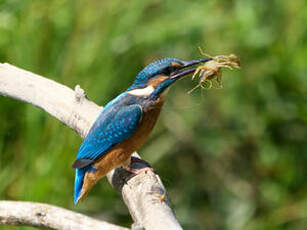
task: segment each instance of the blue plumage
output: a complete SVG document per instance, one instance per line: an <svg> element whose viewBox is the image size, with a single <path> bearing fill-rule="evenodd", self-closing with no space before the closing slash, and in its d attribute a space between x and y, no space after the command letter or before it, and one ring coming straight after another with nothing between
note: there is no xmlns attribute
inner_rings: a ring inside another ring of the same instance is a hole
<svg viewBox="0 0 307 230"><path fill-rule="evenodd" d="M94 172L97 170L95 169L89 165L85 167L80 169L76 169L75 175L75 179L74 192L75 190L74 197L74 204L76 204L79 198L81 192L84 179L85 173L88 172Z"/></svg>
<svg viewBox="0 0 307 230"><path fill-rule="evenodd" d="M77 154L77 159L73 165L76 169L75 182L75 202L77 202L82 186L85 173L93 170L94 169L89 165L106 153L115 145L121 142L131 136L137 127L142 117L142 108L137 104L132 104L122 103L124 97L128 97L126 93L123 93L113 100L103 109L84 140Z"/></svg>
<svg viewBox="0 0 307 230"><path fill-rule="evenodd" d="M139 105L135 104L129 105L124 105L120 103L120 99L125 96L125 93L110 102L110 104L105 107L93 125L88 134L84 140L78 152L77 156L77 160L84 160L88 163L82 167L88 165L92 161L96 160L104 154L113 146L121 142L129 137L135 130L141 118L142 114L142 109Z"/></svg>
<svg viewBox="0 0 307 230"><path fill-rule="evenodd" d="M134 82L128 89L129 90L133 90L131 89L146 87L148 80L157 75L167 71L167 69L171 67L171 63L182 63L183 65L183 61L180 60L175 58L166 58L159 60L148 65L141 71L138 74Z"/></svg>

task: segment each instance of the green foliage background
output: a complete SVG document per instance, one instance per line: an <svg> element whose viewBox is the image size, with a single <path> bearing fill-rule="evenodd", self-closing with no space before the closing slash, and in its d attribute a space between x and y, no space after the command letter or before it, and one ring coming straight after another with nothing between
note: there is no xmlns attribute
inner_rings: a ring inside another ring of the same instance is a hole
<svg viewBox="0 0 307 230"><path fill-rule="evenodd" d="M0 62L6 62L42 75L73 88L78 83L85 89L90 99L102 106L129 86L138 72L151 61L167 56L185 59L192 59L201 57L197 48L200 44L211 55L236 53L241 59L243 68L239 71L224 71L224 89L197 90L191 95L186 94L196 83L187 78L177 83L171 90L159 122L150 139L139 152L159 173L167 188L178 218L185 229L209 229L243 230L266 229L287 230L306 229L307 223L307 69L307 2L302 0L285 1L249 0L172 1L168 0L104 0L55 0L51 1L33 0L0 0ZM125 226L130 226L132 221L121 198L104 179L91 191L86 200L77 205L73 206L73 192L74 172L71 165L82 140L78 135L44 112L30 105L8 98L0 97L0 199L44 202L64 207ZM6 229L33 229L24 227L2 227Z"/></svg>

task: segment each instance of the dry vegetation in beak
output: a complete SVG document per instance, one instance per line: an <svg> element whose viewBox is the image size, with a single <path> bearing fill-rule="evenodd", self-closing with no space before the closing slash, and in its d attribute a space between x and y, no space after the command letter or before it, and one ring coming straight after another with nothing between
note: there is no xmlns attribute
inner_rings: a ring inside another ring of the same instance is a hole
<svg viewBox="0 0 307 230"><path fill-rule="evenodd" d="M239 69L241 65L240 62L239 58L235 55L234 54L226 55L211 56L203 52L203 51L199 46L200 53L204 56L212 58L213 60L207 62L197 68L194 73L192 77L193 81L198 74L199 79L199 83L192 89L187 93L189 93L193 92L196 88L200 87L204 89L207 88L207 89L212 87L213 83L211 83L215 80L218 84L221 89L222 85L222 73L221 68L227 68L231 70L235 68Z"/></svg>

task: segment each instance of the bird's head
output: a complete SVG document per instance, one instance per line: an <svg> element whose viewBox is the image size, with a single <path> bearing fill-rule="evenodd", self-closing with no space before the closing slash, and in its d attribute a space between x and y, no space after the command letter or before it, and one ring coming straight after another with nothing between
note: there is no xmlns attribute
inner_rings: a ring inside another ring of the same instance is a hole
<svg viewBox="0 0 307 230"><path fill-rule="evenodd" d="M194 72L196 68L192 66L209 61L211 58L200 59L196 60L184 61L174 58L164 58L148 65L141 71L138 74L134 83L126 91L127 93L138 96L150 96L154 98L159 96L162 93L173 83L184 76Z"/></svg>

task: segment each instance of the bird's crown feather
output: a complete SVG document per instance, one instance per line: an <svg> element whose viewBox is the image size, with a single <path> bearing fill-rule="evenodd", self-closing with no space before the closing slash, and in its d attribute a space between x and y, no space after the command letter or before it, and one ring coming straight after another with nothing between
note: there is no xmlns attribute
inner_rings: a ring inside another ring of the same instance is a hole
<svg viewBox="0 0 307 230"><path fill-rule="evenodd" d="M176 58L164 58L159 60L158 60L148 65L142 70L139 72L133 84L129 89L132 89L140 86L144 86L145 87L148 80L152 77L160 73L161 73L162 70L170 66L173 62L182 63L182 61Z"/></svg>

